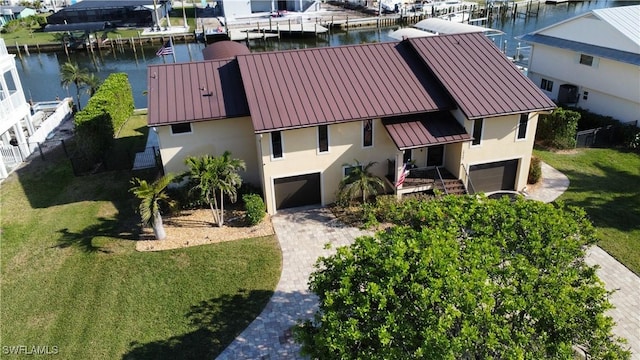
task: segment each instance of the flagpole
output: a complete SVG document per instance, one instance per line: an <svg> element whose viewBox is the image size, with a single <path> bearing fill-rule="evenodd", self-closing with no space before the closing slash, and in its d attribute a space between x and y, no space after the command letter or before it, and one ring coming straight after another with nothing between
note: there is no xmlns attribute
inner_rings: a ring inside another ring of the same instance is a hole
<svg viewBox="0 0 640 360"><path fill-rule="evenodd" d="M174 63L178 62L176 60L176 50L174 45L172 36L171 35L169 36L170 40L170 45L172 49L172 52Z"/></svg>

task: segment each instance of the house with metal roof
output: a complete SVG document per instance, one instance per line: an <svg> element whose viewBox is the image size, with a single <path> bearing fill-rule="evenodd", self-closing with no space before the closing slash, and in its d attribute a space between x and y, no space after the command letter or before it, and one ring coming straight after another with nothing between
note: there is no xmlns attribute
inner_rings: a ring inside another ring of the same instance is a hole
<svg viewBox="0 0 640 360"><path fill-rule="evenodd" d="M328 204L334 201L339 183L358 161L362 163L377 162L371 170L386 180L387 192L398 195L439 189L445 192L486 192L500 190L523 190L526 186L538 115L553 110L556 106L544 93L515 67L485 35L468 33L410 39L406 41L259 53L238 52L235 56L190 63L154 65L148 67L148 123L158 135L161 157L165 172L177 173L186 170L185 157L205 154L218 155L227 150L248 164L243 179L263 189L268 212L272 214L283 208L313 204ZM216 49L215 53L230 55L225 49ZM391 63L394 71L380 71L388 68Z"/></svg>
<svg viewBox="0 0 640 360"><path fill-rule="evenodd" d="M520 39L531 44L532 48L528 68L528 77L536 84L551 98L561 103L579 107L603 115L610 116L623 122L640 121L640 5L591 10L591 12L566 20L525 35Z"/></svg>

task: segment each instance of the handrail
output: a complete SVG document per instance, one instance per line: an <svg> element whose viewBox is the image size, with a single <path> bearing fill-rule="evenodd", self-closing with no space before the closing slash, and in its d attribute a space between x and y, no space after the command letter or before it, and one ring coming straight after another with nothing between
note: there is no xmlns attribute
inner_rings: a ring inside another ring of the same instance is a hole
<svg viewBox="0 0 640 360"><path fill-rule="evenodd" d="M439 170L439 167L435 167L437 173L441 183L442 183L443 188L445 195L448 195L448 192L446 186Z"/></svg>
<svg viewBox="0 0 640 360"><path fill-rule="evenodd" d="M467 181L470 187L473 191L472 193L471 193L467 187L467 185L463 183L468 194L474 194L476 193L475 189L473 185L469 174L466 167L461 165L465 172L467 179Z"/></svg>

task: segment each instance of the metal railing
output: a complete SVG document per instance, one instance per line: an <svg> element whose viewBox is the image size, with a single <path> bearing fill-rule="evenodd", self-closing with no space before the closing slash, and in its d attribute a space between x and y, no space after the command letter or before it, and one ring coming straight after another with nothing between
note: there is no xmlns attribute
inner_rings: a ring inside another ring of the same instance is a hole
<svg viewBox="0 0 640 360"><path fill-rule="evenodd" d="M444 181L440 172L439 167L436 167L435 169L437 173L439 179L442 185L442 187L444 191L445 195L448 195L448 193L446 185Z"/></svg>

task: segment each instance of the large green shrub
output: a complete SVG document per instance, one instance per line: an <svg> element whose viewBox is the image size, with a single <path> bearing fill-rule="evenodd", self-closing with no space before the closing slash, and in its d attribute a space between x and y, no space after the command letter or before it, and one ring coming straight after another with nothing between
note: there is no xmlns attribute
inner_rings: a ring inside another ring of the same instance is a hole
<svg viewBox="0 0 640 360"><path fill-rule="evenodd" d="M561 108L557 108L552 114L540 116L536 135L536 139L551 147L559 149L566 149L575 148L576 144L576 136L580 114L578 112Z"/></svg>
<svg viewBox="0 0 640 360"><path fill-rule="evenodd" d="M251 225L255 225L261 222L264 217L266 212L266 208L263 199L259 195L255 194L246 194L242 197L245 204L246 214L246 218Z"/></svg>
<svg viewBox="0 0 640 360"><path fill-rule="evenodd" d="M541 180L542 174L541 165L541 161L538 157L532 156L528 176L528 184L534 184Z"/></svg>
<svg viewBox="0 0 640 360"><path fill-rule="evenodd" d="M130 84L126 73L114 73L109 76L90 99L84 109L75 114L74 119L80 148L89 159L98 160L110 146L115 133L133 113L133 97Z"/></svg>

